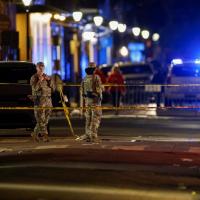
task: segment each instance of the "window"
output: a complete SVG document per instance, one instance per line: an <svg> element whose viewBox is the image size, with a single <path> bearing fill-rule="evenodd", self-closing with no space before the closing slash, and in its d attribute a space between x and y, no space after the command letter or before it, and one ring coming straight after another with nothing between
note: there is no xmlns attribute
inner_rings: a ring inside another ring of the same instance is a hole
<svg viewBox="0 0 200 200"><path fill-rule="evenodd" d="M152 72L151 67L148 65L132 65L128 66L121 66L120 69L121 70L123 74L145 74L143 73L147 74L151 74Z"/></svg>

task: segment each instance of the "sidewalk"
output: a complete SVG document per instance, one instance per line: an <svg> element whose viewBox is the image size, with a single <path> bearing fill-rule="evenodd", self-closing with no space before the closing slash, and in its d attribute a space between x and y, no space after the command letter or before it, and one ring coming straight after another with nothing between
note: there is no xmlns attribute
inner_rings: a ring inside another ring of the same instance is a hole
<svg viewBox="0 0 200 200"><path fill-rule="evenodd" d="M173 108L169 109L161 108L157 109L157 108L150 107L150 108L138 110L119 110L118 115L115 115L115 111L104 110L103 113L102 118L143 118L158 119L156 118L163 119L172 119L170 118L177 119L184 119L188 118L196 120L199 120L200 118L200 110L196 109L187 109ZM81 118L81 115L79 111L75 109L71 114L70 117L73 118ZM65 118L64 112L60 112L58 116L54 113L51 118L54 119L61 119ZM82 116L83 118L85 117L83 116Z"/></svg>
<svg viewBox="0 0 200 200"><path fill-rule="evenodd" d="M200 140L182 141L148 141L123 139L119 137L102 137L102 142L98 144L82 142L78 142L71 138L52 138L51 142L47 143L33 143L30 138L6 139L0 139L0 163L3 164L6 162L23 161L31 160L29 161L38 160L45 161L45 159L50 160L52 159L58 161L74 161L89 162L122 163L143 164L154 165L170 165L193 166L200 166Z"/></svg>

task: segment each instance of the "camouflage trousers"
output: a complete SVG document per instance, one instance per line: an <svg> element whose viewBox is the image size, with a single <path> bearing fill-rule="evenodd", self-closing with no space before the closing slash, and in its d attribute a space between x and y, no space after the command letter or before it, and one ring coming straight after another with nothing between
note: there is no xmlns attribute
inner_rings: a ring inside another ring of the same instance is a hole
<svg viewBox="0 0 200 200"><path fill-rule="evenodd" d="M85 117L86 117L85 134L86 137L92 139L94 139L98 137L98 129L100 125L102 114L102 110L98 109L96 108L98 107L92 106L86 109Z"/></svg>
<svg viewBox="0 0 200 200"><path fill-rule="evenodd" d="M34 129L34 133L37 135L42 134L40 135L44 135L48 134L48 132L47 128L49 120L52 110L50 109L38 109L40 106L40 108L43 107L52 107L52 103L51 98L43 98L39 104L37 105L35 105L34 113L36 121L37 122L35 127Z"/></svg>

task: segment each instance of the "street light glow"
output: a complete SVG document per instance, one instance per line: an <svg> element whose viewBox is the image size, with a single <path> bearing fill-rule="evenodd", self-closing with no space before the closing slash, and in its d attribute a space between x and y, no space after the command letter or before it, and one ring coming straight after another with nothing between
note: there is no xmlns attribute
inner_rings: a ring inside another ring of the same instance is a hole
<svg viewBox="0 0 200 200"><path fill-rule="evenodd" d="M66 17L62 15L60 15L59 20L61 21L65 21Z"/></svg>
<svg viewBox="0 0 200 200"><path fill-rule="evenodd" d="M152 39L155 43L156 42L160 39L160 35L158 33L154 33L152 37Z"/></svg>
<svg viewBox="0 0 200 200"><path fill-rule="evenodd" d="M57 20L63 21L67 18L65 16L57 14L55 14L54 17L55 20Z"/></svg>
<svg viewBox="0 0 200 200"><path fill-rule="evenodd" d="M45 21L46 23L49 22L52 17L52 14L50 13L45 13L40 17L41 21L42 19L44 23Z"/></svg>
<svg viewBox="0 0 200 200"><path fill-rule="evenodd" d="M146 39L148 39L150 35L150 32L147 30L143 30L141 33L143 38Z"/></svg>
<svg viewBox="0 0 200 200"><path fill-rule="evenodd" d="M83 14L81 11L76 11L72 13L73 19L76 23L77 22L81 21Z"/></svg>
<svg viewBox="0 0 200 200"><path fill-rule="evenodd" d="M138 27L133 27L132 30L133 35L137 37L140 35L141 29Z"/></svg>
<svg viewBox="0 0 200 200"><path fill-rule="evenodd" d="M127 47L124 46L120 48L122 49L119 50L120 54L124 57L127 57L129 53Z"/></svg>
<svg viewBox="0 0 200 200"><path fill-rule="evenodd" d="M32 1L33 0L22 0L22 1L25 7L26 6L30 6L30 5Z"/></svg>
<svg viewBox="0 0 200 200"><path fill-rule="evenodd" d="M118 31L121 33L125 32L127 27L126 28L126 24L119 23L118 26Z"/></svg>
<svg viewBox="0 0 200 200"><path fill-rule="evenodd" d="M90 31L86 31L82 33L82 37L84 41L91 41L95 36L95 32Z"/></svg>
<svg viewBox="0 0 200 200"><path fill-rule="evenodd" d="M109 24L110 29L114 31L117 30L118 26L118 22L116 21L110 21Z"/></svg>
<svg viewBox="0 0 200 200"><path fill-rule="evenodd" d="M60 16L59 14L54 14L54 19L58 20Z"/></svg>
<svg viewBox="0 0 200 200"><path fill-rule="evenodd" d="M101 26L103 22L103 17L101 16L95 16L93 19L94 22L96 26Z"/></svg>

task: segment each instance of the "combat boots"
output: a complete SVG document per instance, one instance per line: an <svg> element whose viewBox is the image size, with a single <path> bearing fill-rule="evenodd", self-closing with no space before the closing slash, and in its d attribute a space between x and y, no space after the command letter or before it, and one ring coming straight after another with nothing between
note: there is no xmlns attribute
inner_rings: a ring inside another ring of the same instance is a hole
<svg viewBox="0 0 200 200"><path fill-rule="evenodd" d="M43 143L44 142L49 142L50 141L48 135L48 133L44 133L42 136Z"/></svg>
<svg viewBox="0 0 200 200"><path fill-rule="evenodd" d="M38 135L38 133L37 135L34 131L33 133L32 131L31 136L32 137L34 142L39 142L40 140L40 139Z"/></svg>

